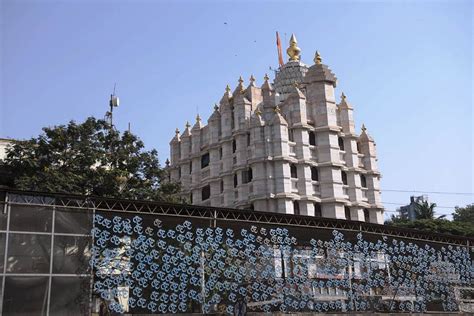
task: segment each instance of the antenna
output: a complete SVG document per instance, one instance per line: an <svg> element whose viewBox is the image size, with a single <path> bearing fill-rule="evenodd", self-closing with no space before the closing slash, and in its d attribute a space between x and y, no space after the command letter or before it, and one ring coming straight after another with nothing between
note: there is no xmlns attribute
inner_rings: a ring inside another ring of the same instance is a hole
<svg viewBox="0 0 474 316"><path fill-rule="evenodd" d="M106 112L105 118L109 120L110 127L113 128L113 108L119 106L119 98L115 95L116 87L116 83L114 83L114 87L113 92L110 97L109 105L110 107L110 111Z"/></svg>

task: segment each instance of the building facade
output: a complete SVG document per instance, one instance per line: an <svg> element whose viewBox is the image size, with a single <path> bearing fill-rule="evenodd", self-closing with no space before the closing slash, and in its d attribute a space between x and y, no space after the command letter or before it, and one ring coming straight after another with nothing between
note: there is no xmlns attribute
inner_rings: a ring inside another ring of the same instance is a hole
<svg viewBox="0 0 474 316"><path fill-rule="evenodd" d="M170 179L182 183L183 194L192 204L201 205L252 209L264 211L354 220L375 223L383 223L383 207L381 203L375 143L363 125L361 134L356 134L352 106L343 93L338 104L335 93L337 79L328 66L323 64L320 54L316 52L313 65L309 66L300 60L300 50L293 34L288 51L289 61L277 70L272 84L267 74L260 88L252 75L247 86L241 77L233 92L228 85L223 96L205 126L198 114L193 127L188 122L182 134L178 129L170 144Z"/></svg>
<svg viewBox="0 0 474 316"><path fill-rule="evenodd" d="M417 216L417 214L416 205L420 204L424 202L428 202L428 196L424 195L420 195L422 196L411 196L410 199L410 204L398 208L399 216L402 219L407 219L411 221L415 220Z"/></svg>

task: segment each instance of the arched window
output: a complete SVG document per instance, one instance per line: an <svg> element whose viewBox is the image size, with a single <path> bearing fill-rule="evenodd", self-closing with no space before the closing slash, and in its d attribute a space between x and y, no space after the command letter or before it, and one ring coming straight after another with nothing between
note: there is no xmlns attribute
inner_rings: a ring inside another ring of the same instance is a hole
<svg viewBox="0 0 474 316"><path fill-rule="evenodd" d="M234 138L232 141L232 152L235 153L236 152L237 144L236 146L236 141Z"/></svg>
<svg viewBox="0 0 474 316"><path fill-rule="evenodd" d="M206 185L206 186L202 188L201 192L202 198L201 200L204 201L208 199L209 199L210 195L210 185Z"/></svg>
<svg viewBox="0 0 474 316"><path fill-rule="evenodd" d="M252 181L253 177L253 173L252 168L248 168L248 169L242 172L242 183L248 183Z"/></svg>
<svg viewBox="0 0 474 316"><path fill-rule="evenodd" d="M342 181L344 185L348 185L347 176L346 172L345 171L341 171L341 175Z"/></svg>
<svg viewBox="0 0 474 316"><path fill-rule="evenodd" d="M221 146L219 149L219 159L222 159L223 157L223 150Z"/></svg>
<svg viewBox="0 0 474 316"><path fill-rule="evenodd" d="M364 214L364 221L366 222L370 222L370 214L368 209L365 209L363 210Z"/></svg>
<svg viewBox="0 0 474 316"><path fill-rule="evenodd" d="M315 146L316 144L316 137L314 132L312 131L308 131L309 140L309 144Z"/></svg>
<svg viewBox="0 0 474 316"><path fill-rule="evenodd" d="M361 153L360 147L360 143L358 141L356 144L357 148L357 152L360 153Z"/></svg>
<svg viewBox="0 0 474 316"><path fill-rule="evenodd" d="M367 188L367 183L365 175L361 174L360 177L361 182L361 186L364 188Z"/></svg>
<svg viewBox="0 0 474 316"><path fill-rule="evenodd" d="M322 211L321 204L319 203L315 203L313 204L314 206L314 216L317 217L322 217Z"/></svg>
<svg viewBox="0 0 474 316"><path fill-rule="evenodd" d="M300 215L300 209L299 202L297 201L293 201L294 216L295 215Z"/></svg>
<svg viewBox="0 0 474 316"><path fill-rule="evenodd" d="M234 180L233 178L234 188L236 188L238 184L238 179L237 174L234 174Z"/></svg>
<svg viewBox="0 0 474 316"><path fill-rule="evenodd" d="M345 206L344 208L345 214L346 221L347 220L351 220L351 212L349 207Z"/></svg>
<svg viewBox="0 0 474 316"><path fill-rule="evenodd" d="M201 156L201 168L205 168L205 167L209 166L210 158L210 157L209 153L205 153L205 154Z"/></svg>
<svg viewBox="0 0 474 316"><path fill-rule="evenodd" d="M319 175L318 170L315 166L311 167L311 179L314 181L319 181Z"/></svg>
<svg viewBox="0 0 474 316"><path fill-rule="evenodd" d="M338 137L338 144L341 151L344 151L344 141L342 137Z"/></svg>
<svg viewBox="0 0 474 316"><path fill-rule="evenodd" d="M297 169L296 165L292 164L290 164L290 172L291 178L297 178Z"/></svg>

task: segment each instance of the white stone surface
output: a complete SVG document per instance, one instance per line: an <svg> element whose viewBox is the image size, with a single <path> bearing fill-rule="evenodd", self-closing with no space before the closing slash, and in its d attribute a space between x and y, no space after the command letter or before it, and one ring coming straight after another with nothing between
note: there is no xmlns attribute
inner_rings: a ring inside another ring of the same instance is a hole
<svg viewBox="0 0 474 316"><path fill-rule="evenodd" d="M364 221L368 218L371 223L383 223L383 208L381 203L375 143L364 129L359 136L355 132L352 106L344 96L340 103L336 104L335 92L336 78L325 64L316 64L309 67L301 62L291 61L279 68L273 85L267 80L258 88L252 81L246 88L241 80L233 93L228 88L217 107L204 126L199 118L192 128L188 124L183 133L177 133L170 143L171 150L169 171L171 180L181 182L184 196L197 205L207 205L221 207L233 207L292 214L298 213L304 215L315 216L315 207L320 206L322 217L345 219L348 214L351 220ZM209 184L211 194L208 199L202 200L202 190ZM209 166L202 166L202 156L209 154ZM312 179L311 167L317 168L318 178ZM292 164L296 170L296 179L291 171ZM365 177L364 188L360 175Z"/></svg>

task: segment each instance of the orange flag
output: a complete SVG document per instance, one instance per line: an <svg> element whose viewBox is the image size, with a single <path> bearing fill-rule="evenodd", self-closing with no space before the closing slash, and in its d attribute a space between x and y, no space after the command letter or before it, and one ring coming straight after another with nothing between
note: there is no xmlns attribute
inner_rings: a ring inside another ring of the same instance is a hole
<svg viewBox="0 0 474 316"><path fill-rule="evenodd" d="M278 53L279 65L282 66L283 66L284 63L283 60L281 45L281 43L278 31L276 33L277 45Z"/></svg>

